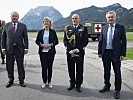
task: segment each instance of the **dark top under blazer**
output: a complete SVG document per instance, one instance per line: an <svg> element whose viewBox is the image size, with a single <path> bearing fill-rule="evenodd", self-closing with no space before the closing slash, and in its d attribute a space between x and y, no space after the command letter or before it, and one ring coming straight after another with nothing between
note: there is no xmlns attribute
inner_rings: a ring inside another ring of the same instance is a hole
<svg viewBox="0 0 133 100"><path fill-rule="evenodd" d="M49 44L53 43L52 44L54 45L51 46L51 50L50 48L48 53L53 54L55 54L56 53L55 46L56 45L59 43L58 40L55 30L54 30L50 28L49 31ZM39 54L42 53L42 49L43 49L40 45L40 44L44 44L43 40L44 30L46 29L43 29L39 31L35 42L39 47L39 51L38 52Z"/></svg>
<svg viewBox="0 0 133 100"><path fill-rule="evenodd" d="M126 56L126 44L127 46L126 37L125 29L123 25L116 24L115 27L113 39L112 43L113 49L113 53L114 57ZM103 27L100 35L98 49L98 54L102 54L103 55L107 45L107 37L108 27L110 26L106 25L104 26Z"/></svg>
<svg viewBox="0 0 133 100"><path fill-rule="evenodd" d="M2 39L2 49L5 49L6 51L6 53L13 53L13 49L14 43L15 43L17 47L20 51L22 53L24 53L24 49L28 49L28 41L27 28L25 24L18 22L16 32L14 33L12 28L13 26L12 27L12 22L10 22L6 24L4 28Z"/></svg>

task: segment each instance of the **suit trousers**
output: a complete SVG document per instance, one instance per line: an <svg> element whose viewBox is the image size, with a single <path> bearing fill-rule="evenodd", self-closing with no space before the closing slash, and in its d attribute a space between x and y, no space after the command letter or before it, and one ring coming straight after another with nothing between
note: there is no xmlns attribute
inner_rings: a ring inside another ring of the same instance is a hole
<svg viewBox="0 0 133 100"><path fill-rule="evenodd" d="M24 63L24 54L21 53L19 48L15 45L13 47L13 53L9 54L7 52L6 57L6 67L8 75L9 80L12 81L14 80L14 69L15 59L17 63L18 74L18 78L20 82L23 82L25 78L25 73L24 66L23 61Z"/></svg>
<svg viewBox="0 0 133 100"><path fill-rule="evenodd" d="M51 54L47 52L43 52L39 54L42 68L42 75L43 83L47 83L46 82L50 83L52 78L52 68L55 55L56 54Z"/></svg>
<svg viewBox="0 0 133 100"><path fill-rule="evenodd" d="M70 79L70 83L71 85L75 85L75 83L77 88L80 87L83 82L83 69L84 55L83 54L79 55L80 57L80 61L77 63L73 62L70 54L68 53L67 52L67 57L68 71ZM75 72L75 68L76 70L76 75Z"/></svg>
<svg viewBox="0 0 133 100"><path fill-rule="evenodd" d="M105 87L106 85L109 89L111 85L110 81L110 77L111 73L110 75L111 71L110 73L111 69L111 62L112 64L115 75L115 81L114 86L115 84L115 90L120 91L121 89L121 71L120 67L121 69L121 64L120 57L114 57L113 52L113 50L107 49L106 49L104 53L102 58L104 69L104 79Z"/></svg>

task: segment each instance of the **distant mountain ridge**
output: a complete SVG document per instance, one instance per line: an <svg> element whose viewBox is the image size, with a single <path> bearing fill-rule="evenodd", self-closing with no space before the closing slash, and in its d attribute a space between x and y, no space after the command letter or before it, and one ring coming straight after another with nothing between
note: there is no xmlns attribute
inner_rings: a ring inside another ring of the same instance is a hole
<svg viewBox="0 0 133 100"><path fill-rule="evenodd" d="M45 16L49 16L52 20L53 18L53 28L59 30L64 29L65 26L71 24L71 16L76 13L80 15L81 24L89 23L94 22L105 22L106 20L105 16L108 11L112 10L116 12L117 14L117 22L121 24L128 25L133 25L133 8L129 9L122 7L119 3L115 3L115 4L107 6L108 7L97 7L93 5L89 7L84 8L73 11L70 14L70 16L63 18L62 14L57 10L54 8L50 6L38 6L37 8L33 9L32 9L20 20L23 22L27 25L28 29L38 29L42 28L42 21Z"/></svg>
<svg viewBox="0 0 133 100"><path fill-rule="evenodd" d="M42 24L43 18L48 16L49 17L53 20L51 21L54 22L58 20L59 19L63 18L62 14L57 10L51 6L38 6L37 8L33 9L32 9L29 11L27 13L20 21L26 24L28 29L41 29L43 27Z"/></svg>
<svg viewBox="0 0 133 100"><path fill-rule="evenodd" d="M54 28L57 29L63 29L66 25L71 24L71 16L76 13L77 14L81 15L80 16L81 23L84 24L90 22L88 23L95 22L105 22L106 20L105 16L108 11L112 10L116 12L117 14L117 22L121 24L128 25L133 25L133 8L129 9L129 10L123 7L118 3L115 3L115 4L107 6L108 7L100 7L92 6L85 8L79 9L72 12L71 12L70 16L66 18L60 19L54 23Z"/></svg>

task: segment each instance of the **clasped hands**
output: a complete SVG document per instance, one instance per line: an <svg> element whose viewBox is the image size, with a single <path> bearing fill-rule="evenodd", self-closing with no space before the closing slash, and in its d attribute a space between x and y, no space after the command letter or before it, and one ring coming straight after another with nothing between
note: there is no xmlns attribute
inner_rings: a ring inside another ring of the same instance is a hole
<svg viewBox="0 0 133 100"><path fill-rule="evenodd" d="M74 49L70 51L69 50L69 54L71 54L71 58L72 57L76 56L79 51L78 49Z"/></svg>
<svg viewBox="0 0 133 100"><path fill-rule="evenodd" d="M50 48L52 45L53 44L41 44L40 46L46 49Z"/></svg>

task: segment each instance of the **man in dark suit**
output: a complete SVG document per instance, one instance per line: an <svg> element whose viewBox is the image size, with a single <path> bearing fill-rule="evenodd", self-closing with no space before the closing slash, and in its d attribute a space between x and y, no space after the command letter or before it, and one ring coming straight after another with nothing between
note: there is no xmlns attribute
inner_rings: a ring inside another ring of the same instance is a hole
<svg viewBox="0 0 133 100"><path fill-rule="evenodd" d="M0 50L2 62L1 64L5 64L5 56L2 52L1 47L1 42L2 34L5 23L5 21L4 20L0 20Z"/></svg>
<svg viewBox="0 0 133 100"><path fill-rule="evenodd" d="M17 63L18 73L19 82L20 86L24 87L27 85L24 82L25 76L25 72L23 63L24 61L24 54L28 53L28 41L27 28L25 24L21 23L18 21L19 17L19 13L15 11L14 10L11 14L11 18L12 22L7 23L4 28L2 39L2 51L5 55L6 53L6 67L8 75L9 81L6 86L7 88L11 86L14 82L14 65L15 59Z"/></svg>
<svg viewBox="0 0 133 100"><path fill-rule="evenodd" d="M110 90L111 85L110 80L111 63L112 63L115 75L115 90L114 97L115 99L119 99L120 98L121 82L122 84L121 75L121 62L124 58L126 55L126 37L125 30L124 26L120 25L116 23L116 13L113 11L109 11L108 13L107 11L106 17L107 21L107 25L105 25L102 29L99 40L98 50L98 54L100 58L101 56L102 58L104 69L104 83L105 85L102 90L99 90L100 93L103 93Z"/></svg>
<svg viewBox="0 0 133 100"><path fill-rule="evenodd" d="M79 21L80 23L80 18L78 14L73 14L72 17L72 25L66 26L64 35L64 39L63 41L66 48L67 59L68 69L70 80L70 87L69 85L68 90L72 90L75 86L76 84L76 90L79 92L81 92L81 85L83 81L83 68L84 58L85 50L84 50L88 43L88 35L87 28L80 24ZM76 73L75 72L75 63L76 65ZM75 78L75 73L76 75L76 76Z"/></svg>

